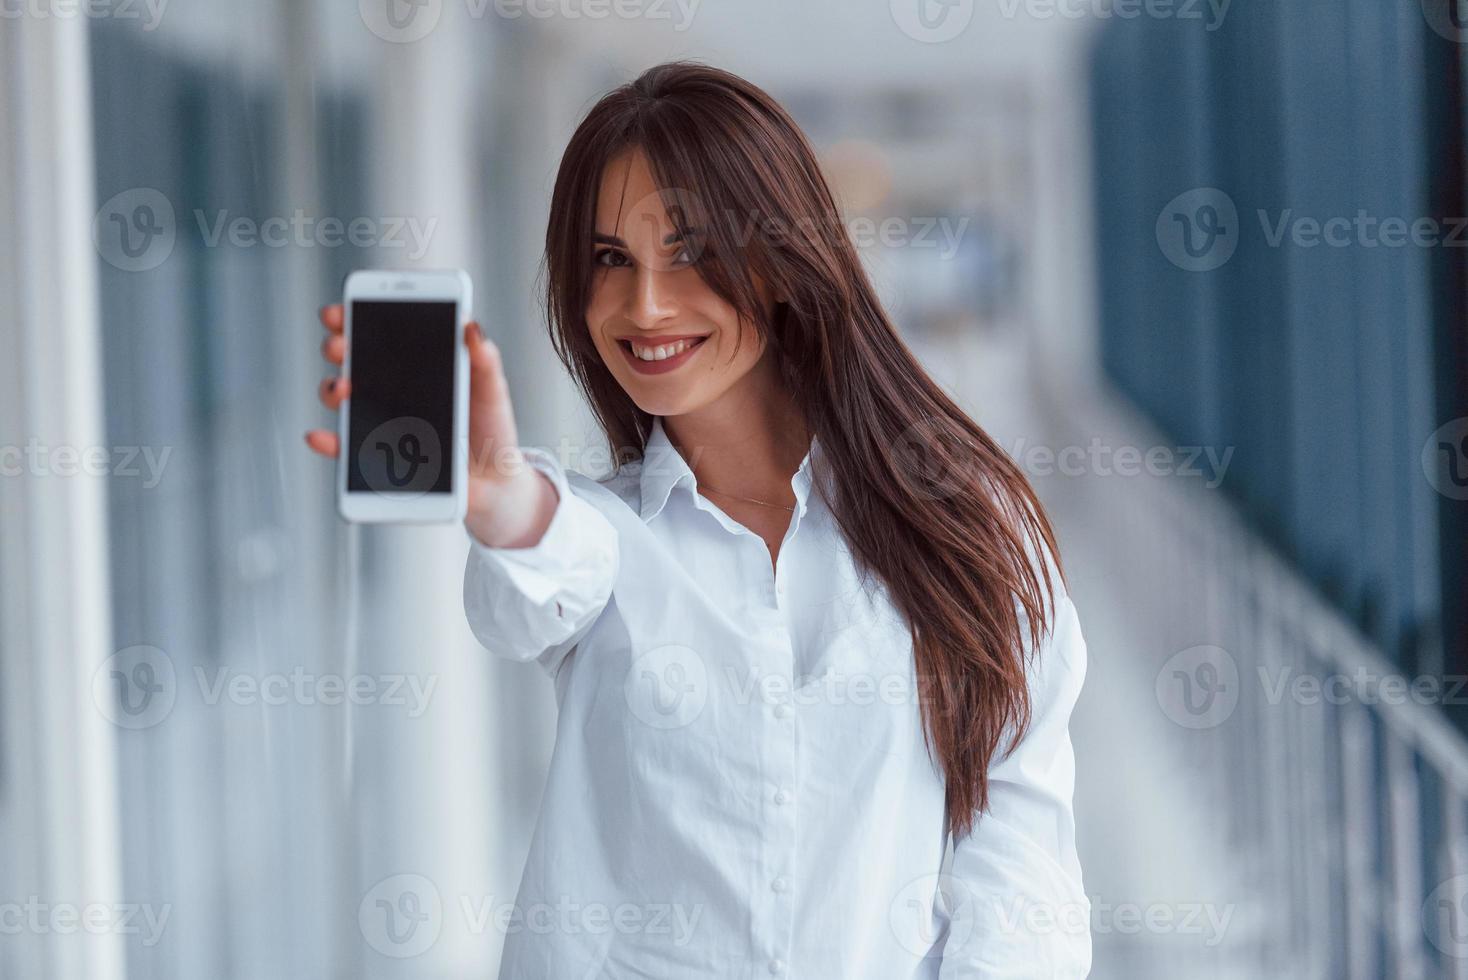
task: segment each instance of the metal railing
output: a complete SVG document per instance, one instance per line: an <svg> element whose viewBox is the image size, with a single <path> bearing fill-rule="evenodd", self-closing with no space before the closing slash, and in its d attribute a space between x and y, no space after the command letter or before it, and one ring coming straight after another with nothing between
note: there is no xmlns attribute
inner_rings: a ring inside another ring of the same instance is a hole
<svg viewBox="0 0 1468 980"><path fill-rule="evenodd" d="M1042 488L1063 532L1086 521L1092 560L1104 561L1113 603L1119 595L1139 646L1136 681L1156 681L1160 710L1175 713L1175 746L1194 776L1177 791L1198 796L1245 893L1221 897L1251 911L1236 923L1213 970L1189 969L1188 976L1242 976L1364 980L1376 977L1468 980L1468 742L1446 719L1439 705L1468 695L1461 678L1405 677L1245 523L1227 497L1197 481L1166 477L1075 481ZM1108 429L1121 445L1169 445L1168 440L1121 405L1091 407L1062 425L1076 442ZM1161 693L1174 677L1186 687L1171 704ZM1153 975L1150 965L1127 976Z"/></svg>

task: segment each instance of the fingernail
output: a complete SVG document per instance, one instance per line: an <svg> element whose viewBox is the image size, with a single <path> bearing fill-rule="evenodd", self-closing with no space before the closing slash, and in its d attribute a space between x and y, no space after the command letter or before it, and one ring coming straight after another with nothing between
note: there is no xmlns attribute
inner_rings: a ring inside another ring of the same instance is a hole
<svg viewBox="0 0 1468 980"><path fill-rule="evenodd" d="M477 322L471 323L471 328L473 335L477 341L483 341L483 335L480 327Z"/></svg>

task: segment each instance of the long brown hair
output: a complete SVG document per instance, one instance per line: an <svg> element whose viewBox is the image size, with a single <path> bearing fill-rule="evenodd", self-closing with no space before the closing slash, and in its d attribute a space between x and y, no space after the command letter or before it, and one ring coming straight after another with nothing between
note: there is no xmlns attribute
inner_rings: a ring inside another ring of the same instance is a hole
<svg viewBox="0 0 1468 980"><path fill-rule="evenodd" d="M967 834L988 802L988 767L1007 729L1012 749L1030 723L1025 646L1038 650L1047 625L1052 584L1047 556L1057 555L1052 530L1027 480L1002 449L930 379L889 322L866 275L811 147L791 117L763 90L728 72L690 62L658 65L601 98L574 132L561 162L553 192L546 245L546 305L555 350L585 394L618 462L642 456L653 420L622 389L597 353L584 317L591 284L595 204L604 168L620 151L636 147L646 155L669 215L681 227L702 229L699 276L753 324L773 351L783 379L823 450L816 482L864 578L875 574L908 623L913 642L925 739L945 776L947 828L956 838ZM759 299L753 276L761 277L781 300L771 313Z"/></svg>

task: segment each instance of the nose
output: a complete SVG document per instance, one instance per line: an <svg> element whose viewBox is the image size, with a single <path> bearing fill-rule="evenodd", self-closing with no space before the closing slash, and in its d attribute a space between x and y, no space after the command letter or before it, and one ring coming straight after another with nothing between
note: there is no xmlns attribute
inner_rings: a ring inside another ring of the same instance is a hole
<svg viewBox="0 0 1468 980"><path fill-rule="evenodd" d="M641 329L653 330L664 324L674 316L677 308L673 288L667 280L666 273L647 264L638 264L633 288L627 299L627 317Z"/></svg>

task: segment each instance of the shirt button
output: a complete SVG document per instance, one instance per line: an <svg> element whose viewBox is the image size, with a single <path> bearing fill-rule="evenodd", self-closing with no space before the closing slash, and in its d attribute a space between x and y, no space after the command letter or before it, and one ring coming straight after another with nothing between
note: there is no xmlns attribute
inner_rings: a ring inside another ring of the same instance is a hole
<svg viewBox="0 0 1468 980"><path fill-rule="evenodd" d="M777 791L774 795L774 802L778 805L786 805L790 800L790 794L783 789Z"/></svg>
<svg viewBox="0 0 1468 980"><path fill-rule="evenodd" d="M789 887L789 880L782 876L773 880L771 884L772 889L777 893L783 893L787 891Z"/></svg>
<svg viewBox="0 0 1468 980"><path fill-rule="evenodd" d="M791 708L786 704L782 703L775 706L774 711L774 716L778 719L786 719L790 717L792 713Z"/></svg>
<svg viewBox="0 0 1468 980"><path fill-rule="evenodd" d="M769 972L773 975L779 976L785 973L786 965L783 960L776 958L769 963Z"/></svg>

